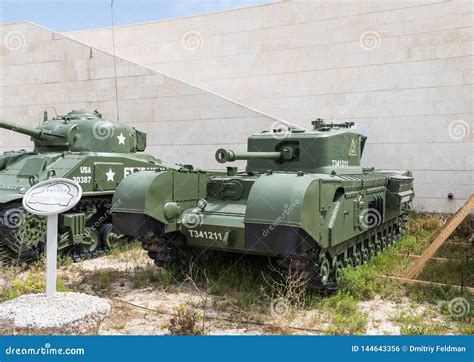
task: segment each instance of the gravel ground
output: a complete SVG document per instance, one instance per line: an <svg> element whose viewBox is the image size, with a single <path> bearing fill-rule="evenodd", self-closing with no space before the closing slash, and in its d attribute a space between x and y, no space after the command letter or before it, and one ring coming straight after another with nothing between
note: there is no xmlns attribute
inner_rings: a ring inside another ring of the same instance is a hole
<svg viewBox="0 0 474 362"><path fill-rule="evenodd" d="M64 293L58 293L52 297L47 297L43 294L27 294L5 302L0 305L0 334L91 334L98 330L99 323L111 312L111 305L107 300L81 293L69 292Z"/></svg>
<svg viewBox="0 0 474 362"><path fill-rule="evenodd" d="M151 262L144 251L134 249L115 255L109 255L60 267L58 273L68 287L89 294L98 294L105 299L79 293L58 293L57 301L52 302L43 295L28 295L0 304L0 334L82 334L119 335L160 335L169 333L168 328L171 313L179 306L186 305L202 313L205 304L206 315L217 318L206 321L205 325L208 333L212 335L306 334L324 334L324 329L330 327L330 322L325 314L317 308L309 310L297 310L289 316L277 319L265 310L241 311L234 299L240 295L209 296L209 300L205 300L192 284L187 283L170 285L166 287L160 286L156 283L136 288L130 279L145 272L140 278L146 278L148 267ZM376 335L390 334L395 335L400 334L402 323L398 320L401 312L409 311L418 315L437 307L423 303L414 303L404 296L397 302L376 297L372 299L358 302L358 309L367 315L368 322L365 334ZM425 314L427 323L444 323L443 316L435 309L434 312ZM263 321L271 326L258 326L239 322L240 319ZM308 332L288 328L293 327L316 329ZM55 315L55 320L44 321L48 315ZM73 311L65 309L65 305L70 303ZM456 330L449 329L446 334L455 334ZM232 323L218 317L234 319ZM109 275L110 270L118 273ZM22 275L17 275L19 279L24 279ZM3 281L0 274L0 286ZM70 295L65 297L59 297L64 294Z"/></svg>
<svg viewBox="0 0 474 362"><path fill-rule="evenodd" d="M401 304L398 304L392 301L386 301L380 298L380 296L376 296L373 300L359 302L358 305L361 311L367 313L368 319L368 324L366 332L367 335L400 335L400 327L394 320L403 308L408 308L409 303L408 298L404 297Z"/></svg>

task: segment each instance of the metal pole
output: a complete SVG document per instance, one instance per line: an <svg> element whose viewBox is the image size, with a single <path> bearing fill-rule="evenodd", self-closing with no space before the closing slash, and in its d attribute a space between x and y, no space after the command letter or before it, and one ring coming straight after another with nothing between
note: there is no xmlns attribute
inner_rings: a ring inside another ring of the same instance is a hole
<svg viewBox="0 0 474 362"><path fill-rule="evenodd" d="M47 216L47 232L46 255L46 296L54 296L56 292L57 268L57 244L58 222L58 214Z"/></svg>

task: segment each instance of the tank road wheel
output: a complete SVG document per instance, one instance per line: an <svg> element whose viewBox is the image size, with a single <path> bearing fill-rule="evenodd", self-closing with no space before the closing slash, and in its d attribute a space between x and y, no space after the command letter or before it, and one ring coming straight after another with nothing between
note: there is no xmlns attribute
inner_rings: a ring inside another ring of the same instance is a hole
<svg viewBox="0 0 474 362"><path fill-rule="evenodd" d="M401 235L398 228L398 225L395 225L392 231L392 244L394 244L400 239Z"/></svg>
<svg viewBox="0 0 474 362"><path fill-rule="evenodd" d="M321 283L325 286L328 282L330 277L331 271L331 266L329 261L326 256L322 256L321 258L320 256L320 269L319 274Z"/></svg>
<svg viewBox="0 0 474 362"><path fill-rule="evenodd" d="M358 251L354 254L353 259L353 266L356 268L361 266L362 264L362 255L360 251Z"/></svg>
<svg viewBox="0 0 474 362"><path fill-rule="evenodd" d="M392 244L395 244L399 239L401 235L395 231L393 231L393 240Z"/></svg>
<svg viewBox="0 0 474 362"><path fill-rule="evenodd" d="M381 254L383 250L383 247L381 241L379 241L376 245L377 255Z"/></svg>
<svg viewBox="0 0 474 362"><path fill-rule="evenodd" d="M335 271L335 277L337 283L340 279L343 273L344 263L342 261L338 261L336 264Z"/></svg>
<svg viewBox="0 0 474 362"><path fill-rule="evenodd" d="M375 255L379 255L380 254L382 250L381 243L379 239L376 239L375 242Z"/></svg>
<svg viewBox="0 0 474 362"><path fill-rule="evenodd" d="M396 242L399 236L399 234L397 232L397 226L395 223L392 227L392 229L390 235L390 241L391 245L394 245Z"/></svg>
<svg viewBox="0 0 474 362"><path fill-rule="evenodd" d="M392 245L396 243L400 237L400 235L395 229L395 227L393 231L392 229Z"/></svg>
<svg viewBox="0 0 474 362"><path fill-rule="evenodd" d="M368 263L368 262L370 258L370 254L368 249L364 248L362 251L362 263L364 264Z"/></svg>
<svg viewBox="0 0 474 362"><path fill-rule="evenodd" d="M92 253L96 251L99 247L100 243L100 235L98 231L99 230L91 229L87 229L85 233L84 234L83 242L81 246L84 251L88 253Z"/></svg>
<svg viewBox="0 0 474 362"><path fill-rule="evenodd" d="M398 236L402 236L404 232L404 225L405 223L408 219L408 211L406 210L405 209L403 213L398 219L398 224L396 227Z"/></svg>
<svg viewBox="0 0 474 362"><path fill-rule="evenodd" d="M387 234L387 246L389 246L393 245L393 236L391 232L390 232L388 233Z"/></svg>
<svg viewBox="0 0 474 362"><path fill-rule="evenodd" d="M111 250L117 247L122 244L128 243L128 238L121 234L116 231L111 223L103 224L99 229L102 245L105 250Z"/></svg>
<svg viewBox="0 0 474 362"><path fill-rule="evenodd" d="M374 257L375 255L376 257L376 250L375 243L372 241L370 241L368 246L369 256L370 259Z"/></svg>

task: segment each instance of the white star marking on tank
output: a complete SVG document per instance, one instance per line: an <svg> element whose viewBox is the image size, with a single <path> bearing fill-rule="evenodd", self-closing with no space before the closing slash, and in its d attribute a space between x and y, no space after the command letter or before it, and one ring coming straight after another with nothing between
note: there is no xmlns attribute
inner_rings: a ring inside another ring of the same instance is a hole
<svg viewBox="0 0 474 362"><path fill-rule="evenodd" d="M123 135L122 131L118 137L117 135L119 145L121 144L125 145L125 141L126 137L124 136Z"/></svg>
<svg viewBox="0 0 474 362"><path fill-rule="evenodd" d="M108 172L106 174L107 178L107 182L110 181L114 181L115 172L113 172L111 168L110 168Z"/></svg>

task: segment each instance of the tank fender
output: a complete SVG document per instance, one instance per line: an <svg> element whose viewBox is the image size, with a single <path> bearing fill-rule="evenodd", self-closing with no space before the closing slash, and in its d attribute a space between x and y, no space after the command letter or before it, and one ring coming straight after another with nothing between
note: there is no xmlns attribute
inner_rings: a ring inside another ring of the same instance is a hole
<svg viewBox="0 0 474 362"><path fill-rule="evenodd" d="M314 240L318 240L319 234L319 215L318 211L319 199L319 180L318 176L309 174L305 175L276 173L269 175L263 175L256 180L249 194L248 203L244 221L246 225L256 224L261 225L263 229L259 231L263 237L278 228L287 227L302 229L307 234Z"/></svg>
<svg viewBox="0 0 474 362"><path fill-rule="evenodd" d="M118 230L127 235L145 235L152 232L149 228L157 228L156 223L166 232L177 231L177 220L183 211L195 207L198 199L204 197L205 187L201 187L206 180L209 174L201 172L175 171L169 170L160 172L148 171L141 171L132 174L120 182L114 194L112 204L114 224ZM144 225L142 232L137 232L136 228L140 226L140 222L149 226Z"/></svg>
<svg viewBox="0 0 474 362"><path fill-rule="evenodd" d="M137 172L130 175L119 183L113 197L113 212L144 214L148 214L147 203L148 196L157 196L161 198L172 198L171 185L168 181L170 178L169 171L157 172L159 173L143 171L145 172ZM152 214L158 221L164 221L160 215L159 210L155 210ZM159 188L159 195L157 195L157 188Z"/></svg>

